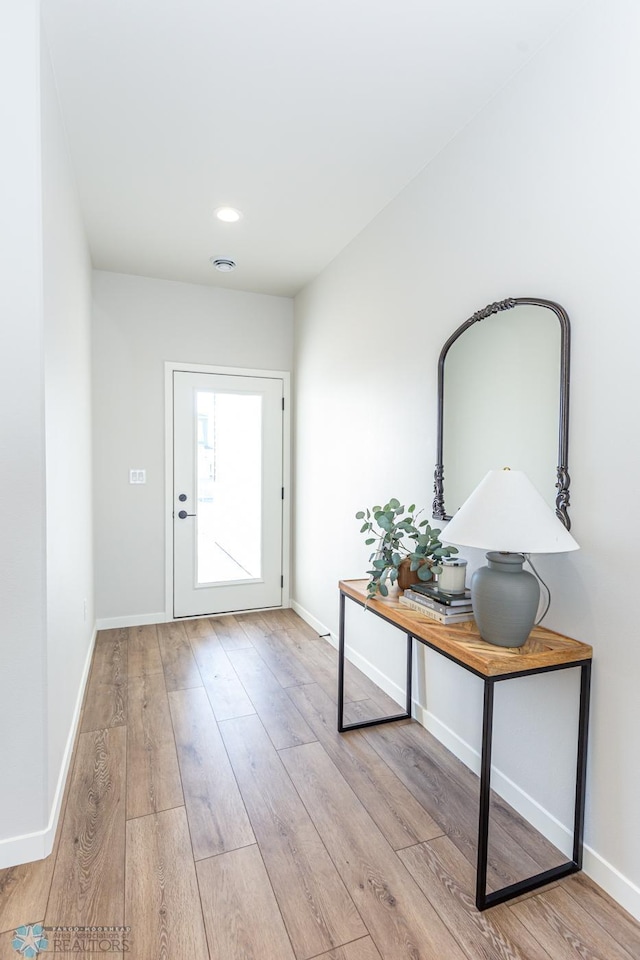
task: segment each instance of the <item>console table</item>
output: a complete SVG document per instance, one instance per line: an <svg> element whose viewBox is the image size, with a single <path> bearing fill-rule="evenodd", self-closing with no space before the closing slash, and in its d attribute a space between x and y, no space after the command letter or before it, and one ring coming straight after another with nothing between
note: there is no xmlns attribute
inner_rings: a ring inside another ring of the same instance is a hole
<svg viewBox="0 0 640 960"><path fill-rule="evenodd" d="M487 643L481 639L474 621L445 626L401 604L393 597L367 600L367 580L339 581L340 604L338 678L338 732L343 732L411 717L412 691L412 652L414 639L447 658L481 679L484 686L476 888L476 905L480 911L582 869L588 726L592 651L590 646L541 627L534 628L524 646L517 648L504 648ZM494 689L496 682L577 667L581 670L573 845L572 859L558 866L489 893L486 889L487 871ZM353 601L406 634L406 710L391 716L349 724L344 724L345 598Z"/></svg>

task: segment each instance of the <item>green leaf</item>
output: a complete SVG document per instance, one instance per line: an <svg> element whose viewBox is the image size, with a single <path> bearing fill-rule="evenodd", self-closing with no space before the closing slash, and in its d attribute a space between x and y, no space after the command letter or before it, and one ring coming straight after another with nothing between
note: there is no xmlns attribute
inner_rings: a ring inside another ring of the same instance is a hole
<svg viewBox="0 0 640 960"><path fill-rule="evenodd" d="M373 566L376 570L380 571L384 570L388 566L387 562L384 558L380 558L373 561Z"/></svg>
<svg viewBox="0 0 640 960"><path fill-rule="evenodd" d="M369 538L365 540L365 544L368 545L375 543L375 538Z"/></svg>
<svg viewBox="0 0 640 960"><path fill-rule="evenodd" d="M374 515L382 509L380 505L377 505L372 507L372 512Z"/></svg>
<svg viewBox="0 0 640 960"><path fill-rule="evenodd" d="M360 529L360 533L364 533L368 531L369 527L370 526L366 523L364 523L362 527Z"/></svg>
<svg viewBox="0 0 640 960"><path fill-rule="evenodd" d="M416 559L411 561L410 568L410 572L414 572L419 569L422 565L420 561Z"/></svg>
<svg viewBox="0 0 640 960"><path fill-rule="evenodd" d="M380 593L383 597L387 597L388 595L388 590L385 584L381 582L378 586L378 589Z"/></svg>
<svg viewBox="0 0 640 960"><path fill-rule="evenodd" d="M384 530L388 532L392 529L392 521L387 513L380 513L376 519L380 527Z"/></svg>
<svg viewBox="0 0 640 960"><path fill-rule="evenodd" d="M428 520L424 520L419 523L420 528L428 525Z"/></svg>
<svg viewBox="0 0 640 960"><path fill-rule="evenodd" d="M402 556L397 552L392 553L392 560L394 567L398 567L398 566L402 560Z"/></svg>
<svg viewBox="0 0 640 960"><path fill-rule="evenodd" d="M396 498L392 498L389 502L388 507L395 511L396 510L400 507L400 503Z"/></svg>
<svg viewBox="0 0 640 960"><path fill-rule="evenodd" d="M365 515L364 511L358 511L355 516L357 520L358 519L364 519Z"/></svg>
<svg viewBox="0 0 640 960"><path fill-rule="evenodd" d="M432 579L433 574L431 568L426 564L424 564L419 567L418 572L418 576L421 581L427 581Z"/></svg>
<svg viewBox="0 0 640 960"><path fill-rule="evenodd" d="M408 512L411 514L415 512L416 506L415 504L411 504L408 509Z"/></svg>

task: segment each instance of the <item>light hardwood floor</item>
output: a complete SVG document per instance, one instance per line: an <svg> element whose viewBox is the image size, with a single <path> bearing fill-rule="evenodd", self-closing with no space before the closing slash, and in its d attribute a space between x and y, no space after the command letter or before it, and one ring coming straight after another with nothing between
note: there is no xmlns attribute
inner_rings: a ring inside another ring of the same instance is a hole
<svg viewBox="0 0 640 960"><path fill-rule="evenodd" d="M289 610L105 631L99 633L56 844L48 860L0 871L0 960L18 957L11 945L14 929L21 924L44 922L46 927L128 927L126 955L139 960L564 960L640 960L640 926L582 873L529 896L478 914L473 901L478 780L417 723L408 721L342 735L336 732L336 654L332 647ZM562 857L498 797L493 797L489 886L501 886L560 862ZM348 720L373 716L398 709L370 680L350 665L346 687ZM63 957L96 956L97 946L78 951L74 932L52 936L49 951Z"/></svg>

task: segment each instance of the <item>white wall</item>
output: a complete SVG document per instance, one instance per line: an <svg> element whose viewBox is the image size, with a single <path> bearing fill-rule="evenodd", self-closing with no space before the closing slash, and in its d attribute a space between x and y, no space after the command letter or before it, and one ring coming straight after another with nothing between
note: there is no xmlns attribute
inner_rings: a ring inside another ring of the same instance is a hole
<svg viewBox="0 0 640 960"><path fill-rule="evenodd" d="M2 714L0 748L0 841L42 829L45 813L44 795L46 774L43 715L46 704L43 649L45 630L45 478L42 294L39 51L39 10L37 0L13 0L0 8L0 128L3 132L2 173L0 180L0 262L3 266L0 287L0 527L0 601L3 619L0 634L0 709ZM0 865L10 844L0 844Z"/></svg>
<svg viewBox="0 0 640 960"><path fill-rule="evenodd" d="M0 561L0 601L3 627L0 636L0 703L2 711L0 747L0 867L42 857L51 849L92 636L93 612L90 492L89 373L89 262L45 40L41 44L38 0L14 0L2 6L0 29L0 123L3 133L3 175L0 179L0 260L4 268L0 286L1 348Z"/></svg>
<svg viewBox="0 0 640 960"><path fill-rule="evenodd" d="M638 388L637 257L640 246L640 126L635 122L640 81L640 7L632 0L592 6L575 18L296 300L296 406L295 598L301 610L337 631L337 578L362 576L367 552L354 517L355 510L393 496L430 506L435 445L436 362L441 345L457 325L486 303L509 296L542 296L565 305L573 323L570 461L573 530L581 552L539 560L555 592L548 626L593 644L595 657L586 831L588 871L640 917L640 767L636 761L640 711L640 654L633 601L639 570L635 552L640 533L640 509L636 492L640 463L637 435ZM541 821L570 825L577 677L557 674L514 682L498 689L495 765L542 808ZM479 745L481 682L429 654L427 683L420 684L426 722L470 759ZM392 683L402 686L402 658L389 648L382 627L352 610L350 628L355 657L371 662Z"/></svg>
<svg viewBox="0 0 640 960"><path fill-rule="evenodd" d="M47 716L48 758L47 810L60 801L72 740L73 723L83 686L83 677L94 628L93 577L90 342L91 324L91 265L48 51L43 38L42 51L42 86L43 273L47 545Z"/></svg>
<svg viewBox="0 0 640 960"><path fill-rule="evenodd" d="M165 612L165 526L166 507L164 484L164 361L172 361L264 369L291 370L293 342L293 305L290 299L97 271L94 275L93 378L95 507L96 611L100 623L119 618L151 617L159 620ZM147 469L147 485L129 485L130 468Z"/></svg>

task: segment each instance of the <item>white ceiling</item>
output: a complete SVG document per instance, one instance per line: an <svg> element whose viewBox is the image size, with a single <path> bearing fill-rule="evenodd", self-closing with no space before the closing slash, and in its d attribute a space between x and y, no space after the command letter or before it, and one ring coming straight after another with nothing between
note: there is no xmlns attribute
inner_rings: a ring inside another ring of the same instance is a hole
<svg viewBox="0 0 640 960"><path fill-rule="evenodd" d="M528 60L583 0L285 0L43 0L43 13L94 265L100 269L291 296L321 271ZM213 209L230 204L244 211L240 224L216 222ZM208 263L211 256L232 258L239 264L233 274L221 275Z"/></svg>

